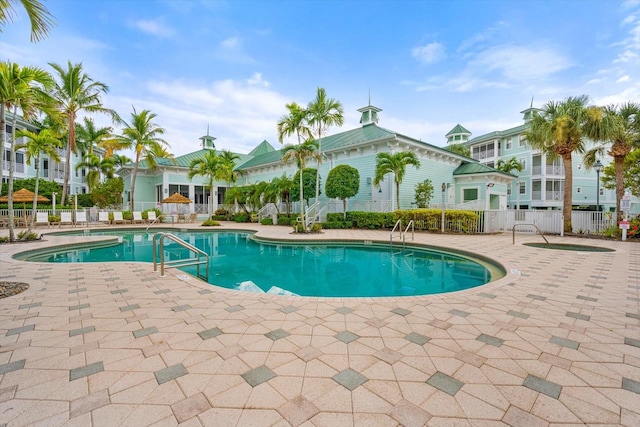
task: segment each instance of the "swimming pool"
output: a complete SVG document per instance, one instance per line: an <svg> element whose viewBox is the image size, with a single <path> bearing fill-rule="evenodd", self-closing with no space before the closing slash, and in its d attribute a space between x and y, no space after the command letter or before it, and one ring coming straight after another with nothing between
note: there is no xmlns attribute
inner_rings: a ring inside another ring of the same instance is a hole
<svg viewBox="0 0 640 427"><path fill-rule="evenodd" d="M289 242L267 242L254 240L249 232L206 231L182 231L172 230L175 235L209 254L209 280L211 284L227 288L271 293L326 297L366 297L422 295L451 292L475 287L496 279L501 275L500 269L480 259L473 259L459 254L413 247L401 248L372 244L368 245L348 243L296 244ZM95 247L89 244L78 247L51 248L19 254L15 257L26 261L63 263L86 262L152 262L153 236L140 230L100 231L92 230L90 234L117 236L117 241L104 242ZM165 240L165 260L188 259L191 255L185 248ZM183 271L195 275L195 267L182 267Z"/></svg>

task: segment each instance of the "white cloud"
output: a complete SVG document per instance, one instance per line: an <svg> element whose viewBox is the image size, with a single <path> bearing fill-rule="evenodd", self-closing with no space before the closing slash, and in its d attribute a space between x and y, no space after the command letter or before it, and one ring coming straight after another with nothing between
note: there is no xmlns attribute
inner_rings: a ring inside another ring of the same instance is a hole
<svg viewBox="0 0 640 427"><path fill-rule="evenodd" d="M225 50L236 50L242 47L241 44L240 39L236 37L232 37L222 41L220 44L220 47Z"/></svg>
<svg viewBox="0 0 640 427"><path fill-rule="evenodd" d="M138 20L133 23L134 27L144 32L160 38L167 38L172 36L176 33L174 29L169 26L165 23L163 18L159 18L154 20Z"/></svg>
<svg viewBox="0 0 640 427"><path fill-rule="evenodd" d="M246 80L247 84L251 85L252 86L256 86L269 87L271 83L267 81L262 78L262 73L256 72L250 78Z"/></svg>
<svg viewBox="0 0 640 427"><path fill-rule="evenodd" d="M620 83L626 82L630 80L630 76L629 75L625 75L621 77L615 82Z"/></svg>
<svg viewBox="0 0 640 427"><path fill-rule="evenodd" d="M439 43L434 42L423 46L416 47L412 49L412 56L421 62L426 64L430 64L438 62L445 57L445 49L443 45Z"/></svg>
<svg viewBox="0 0 640 427"><path fill-rule="evenodd" d="M551 48L542 46L525 46L503 45L501 46L496 46L479 53L476 58L470 63L478 72L487 71L499 71L509 80L522 82L527 81L543 79L555 73L566 69L572 66L572 62Z"/></svg>

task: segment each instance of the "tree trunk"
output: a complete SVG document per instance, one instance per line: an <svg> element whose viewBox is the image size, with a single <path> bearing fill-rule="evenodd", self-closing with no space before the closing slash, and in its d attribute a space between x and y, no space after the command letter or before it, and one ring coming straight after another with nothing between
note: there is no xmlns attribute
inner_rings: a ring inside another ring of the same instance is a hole
<svg viewBox="0 0 640 427"><path fill-rule="evenodd" d="M63 182L62 194L60 202L61 205L64 205L66 200L67 194L67 189L69 184L70 166L70 161L71 151L70 144L68 141L65 156L65 162Z"/></svg>
<svg viewBox="0 0 640 427"><path fill-rule="evenodd" d="M133 213L134 209L134 199L135 185L137 174L140 155L137 151L136 154L136 158L134 166L131 177L130 194L130 209Z"/></svg>
<svg viewBox="0 0 640 427"><path fill-rule="evenodd" d="M8 207L9 213L8 217L9 225L9 239L11 242L15 241L13 197L13 193L14 175L16 159L15 150L15 136L17 120L17 107L14 106L12 126L12 130L10 138L9 168L8 187Z"/></svg>
<svg viewBox="0 0 640 427"><path fill-rule="evenodd" d="M33 202L32 204L33 208L32 213L31 220L28 227L27 234L28 236L32 232L35 226L35 220L37 209L37 204L39 184L40 163L40 159L38 155L35 164L36 171L35 182L35 188Z"/></svg>
<svg viewBox="0 0 640 427"><path fill-rule="evenodd" d="M0 103L0 195L2 195L2 191L1 178L2 178L5 165L5 152L4 145L5 147L6 129L6 108L4 103Z"/></svg>
<svg viewBox="0 0 640 427"><path fill-rule="evenodd" d="M572 180L572 161L571 152L567 155L563 155L562 157L565 176L565 181L563 199L564 233L572 233Z"/></svg>
<svg viewBox="0 0 640 427"><path fill-rule="evenodd" d="M617 216L616 227L619 222L623 220L623 213L620 207L621 201L624 195L624 162L625 156L614 156L615 175L616 189L615 188L616 198L616 210Z"/></svg>
<svg viewBox="0 0 640 427"><path fill-rule="evenodd" d="M396 183L396 197L397 203L396 210L400 210L400 184L397 180Z"/></svg>

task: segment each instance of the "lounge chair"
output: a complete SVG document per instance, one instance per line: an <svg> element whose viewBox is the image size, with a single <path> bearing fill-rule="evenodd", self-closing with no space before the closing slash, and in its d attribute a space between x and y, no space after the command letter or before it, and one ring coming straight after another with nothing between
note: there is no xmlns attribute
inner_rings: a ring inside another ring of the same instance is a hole
<svg viewBox="0 0 640 427"><path fill-rule="evenodd" d="M76 211L75 216L75 225L84 223L88 228L89 223L87 219L86 212L82 211Z"/></svg>
<svg viewBox="0 0 640 427"><path fill-rule="evenodd" d="M130 221L123 218L123 215L121 211L114 211L113 214L113 224L123 224L130 223Z"/></svg>
<svg viewBox="0 0 640 427"><path fill-rule="evenodd" d="M156 213L155 211L148 211L148 217L147 222L150 224L154 223L157 220Z"/></svg>
<svg viewBox="0 0 640 427"><path fill-rule="evenodd" d="M110 225L111 223L109 219L109 213L107 212L100 211L98 214L98 222L106 225Z"/></svg>
<svg viewBox="0 0 640 427"><path fill-rule="evenodd" d="M146 221L142 218L142 212L138 211L134 211L133 214L132 224L134 224L138 223L142 224Z"/></svg>
<svg viewBox="0 0 640 427"><path fill-rule="evenodd" d="M75 224L73 221L72 216L72 212L61 212L59 224L60 229L63 224L66 225L71 225L75 226Z"/></svg>
<svg viewBox="0 0 640 427"><path fill-rule="evenodd" d="M191 213L188 219L189 224L190 223L194 223L197 222L197 218L198 214L196 213Z"/></svg>
<svg viewBox="0 0 640 427"><path fill-rule="evenodd" d="M47 212L37 212L36 215L36 219L35 226L42 225L47 225L48 228L50 226L48 217L49 216Z"/></svg>

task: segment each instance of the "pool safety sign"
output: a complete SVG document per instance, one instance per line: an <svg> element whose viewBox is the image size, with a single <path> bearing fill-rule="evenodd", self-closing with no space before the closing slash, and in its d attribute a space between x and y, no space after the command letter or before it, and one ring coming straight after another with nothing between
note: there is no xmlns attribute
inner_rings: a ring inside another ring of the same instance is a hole
<svg viewBox="0 0 640 427"><path fill-rule="evenodd" d="M625 220L619 222L619 228L622 230L628 230L630 227L630 222Z"/></svg>

